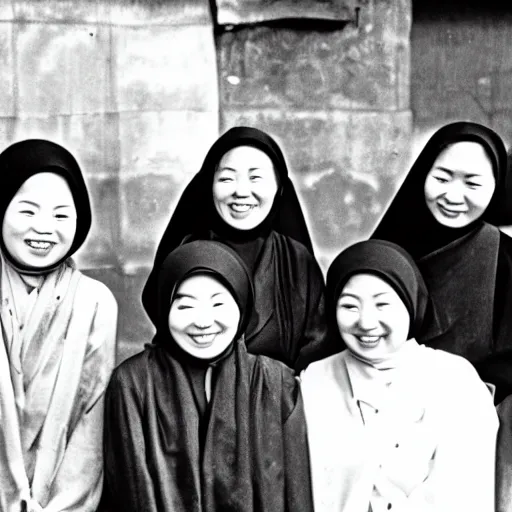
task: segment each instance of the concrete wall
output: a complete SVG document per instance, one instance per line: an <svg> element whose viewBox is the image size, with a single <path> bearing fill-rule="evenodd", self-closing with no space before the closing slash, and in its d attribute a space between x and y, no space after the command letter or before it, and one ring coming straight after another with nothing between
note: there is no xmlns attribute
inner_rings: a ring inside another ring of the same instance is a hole
<svg viewBox="0 0 512 512"><path fill-rule="evenodd" d="M411 18L410 0L357 0L359 16L332 24L293 21L278 25L233 26L233 31L214 26L208 0L4 0L0 5L0 148L26 137L43 137L63 144L76 155L86 175L94 206L94 224L88 240L78 255L78 264L89 274L103 281L114 291L120 306L119 337L119 361L142 348L142 343L150 341L153 330L140 306L140 294L160 235L184 186L198 169L209 147L221 131L242 122L266 129L281 142L304 205L321 264L325 269L336 251L369 233L394 191L408 156L412 126L409 97L409 37Z"/></svg>

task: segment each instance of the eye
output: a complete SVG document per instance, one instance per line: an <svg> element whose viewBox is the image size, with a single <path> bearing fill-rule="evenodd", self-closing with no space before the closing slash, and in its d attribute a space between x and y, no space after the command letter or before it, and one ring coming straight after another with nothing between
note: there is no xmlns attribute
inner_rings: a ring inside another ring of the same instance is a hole
<svg viewBox="0 0 512 512"><path fill-rule="evenodd" d="M356 312L358 309L357 305L353 304L345 303L340 303L338 307L340 308L338 309L343 309L347 311L354 312Z"/></svg>
<svg viewBox="0 0 512 512"><path fill-rule="evenodd" d="M56 214L55 217L60 220L64 219L68 219L69 217L69 215L63 214Z"/></svg>
<svg viewBox="0 0 512 512"><path fill-rule="evenodd" d="M379 310L383 309L388 306L389 306L389 303L384 302L380 302L376 304L376 306Z"/></svg>
<svg viewBox="0 0 512 512"><path fill-rule="evenodd" d="M262 179L262 176L258 175L251 175L250 180L253 181L258 181Z"/></svg>
<svg viewBox="0 0 512 512"><path fill-rule="evenodd" d="M35 214L36 213L32 210L21 210L20 213L26 215L31 216Z"/></svg>
<svg viewBox="0 0 512 512"><path fill-rule="evenodd" d="M472 182L466 182L466 185L471 189L476 189L482 186L480 183Z"/></svg>
<svg viewBox="0 0 512 512"><path fill-rule="evenodd" d="M448 182L448 179L443 177L437 176L433 176L434 179L438 182L443 184Z"/></svg>
<svg viewBox="0 0 512 512"><path fill-rule="evenodd" d="M213 304L213 307L219 307L224 305L224 303L222 302L217 302Z"/></svg>
<svg viewBox="0 0 512 512"><path fill-rule="evenodd" d="M177 306L177 310L181 310L192 309L192 306L187 305L183 304L181 304Z"/></svg>

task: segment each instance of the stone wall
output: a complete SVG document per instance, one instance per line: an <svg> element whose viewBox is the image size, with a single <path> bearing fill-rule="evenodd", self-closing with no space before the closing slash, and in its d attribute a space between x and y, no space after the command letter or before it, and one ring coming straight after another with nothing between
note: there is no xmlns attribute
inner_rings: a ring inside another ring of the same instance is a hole
<svg viewBox="0 0 512 512"><path fill-rule="evenodd" d="M395 189L408 158L412 126L409 99L409 34L411 19L410 0L342 0L348 5L357 4L358 16L333 22L289 20L278 24L220 26L213 23L209 0L4 0L0 5L0 147L27 137L44 137L62 144L75 154L84 171L92 197L95 215L90 237L77 256L80 267L112 288L120 306L118 361L141 349L154 332L140 305L141 290L151 264L156 243L184 186L198 169L208 148L222 130L244 122L268 130L282 144L297 188L304 205L321 265L325 270L335 252L354 241L368 235Z"/></svg>

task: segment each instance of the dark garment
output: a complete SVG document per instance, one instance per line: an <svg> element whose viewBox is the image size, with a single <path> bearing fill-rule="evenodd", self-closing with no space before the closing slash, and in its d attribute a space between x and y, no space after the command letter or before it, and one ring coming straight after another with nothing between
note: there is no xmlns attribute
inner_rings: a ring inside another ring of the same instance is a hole
<svg viewBox="0 0 512 512"><path fill-rule="evenodd" d="M245 336L247 349L250 353L268 356L278 360L299 371L308 363L321 358L317 351L327 346L327 331L325 319L324 278L316 261L302 244L273 230L265 240L255 265L253 277L254 293L254 309ZM218 239L214 233L209 233L209 238ZM339 352L344 347L340 345Z"/></svg>
<svg viewBox="0 0 512 512"><path fill-rule="evenodd" d="M283 155L278 145L271 137L260 130L249 127L236 127L229 130L216 141L207 154L200 170L184 190L158 246L153 267L143 291L142 302L149 317L155 324L157 313L157 303L158 269L165 257L178 246L191 240L216 240L232 248L242 258L254 282L255 294L255 308L246 335L247 348L251 353L273 357L300 371L307 364L333 353L327 334L324 310L324 279L315 258L305 219ZM227 152L238 146L252 146L266 153L273 163L278 189L270 212L261 224L249 230L239 230L226 223L214 206L212 189L215 172L220 161ZM307 354L298 358L303 349ZM336 351L344 347L335 347Z"/></svg>
<svg viewBox="0 0 512 512"><path fill-rule="evenodd" d="M162 347L152 346L121 364L116 370L107 391L104 441L105 455L105 491L111 511L128 512L312 512L312 506L307 439L300 387L288 367L265 357L249 355L240 341L233 352L219 364L215 377L208 414L206 434L203 444L199 435L201 417L197 409L190 384L182 365Z"/></svg>
<svg viewBox="0 0 512 512"><path fill-rule="evenodd" d="M460 355L472 362L482 379L496 386L495 403L499 402L512 391L512 240L494 227L505 223L507 207L507 175L506 152L503 142L495 132L481 125L461 122L444 126L431 137L413 165L403 184L371 237L393 241L399 244L413 256L422 273L432 298L433 308L418 341L432 347ZM438 223L428 209L424 195L425 178L440 153L451 144L463 141L477 142L484 147L492 163L496 186L490 204L481 217L469 225L458 229L449 228Z"/></svg>

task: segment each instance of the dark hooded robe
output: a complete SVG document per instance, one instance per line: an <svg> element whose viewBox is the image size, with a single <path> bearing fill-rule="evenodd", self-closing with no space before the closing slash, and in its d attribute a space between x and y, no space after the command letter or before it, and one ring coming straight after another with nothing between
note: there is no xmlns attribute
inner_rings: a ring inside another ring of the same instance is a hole
<svg viewBox="0 0 512 512"><path fill-rule="evenodd" d="M433 315L418 340L426 345L463 356L473 364L483 380L496 386L495 399L497 404L512 391L512 239L495 227L504 223L507 184L506 180L507 154L501 138L489 128L471 122L457 122L442 127L429 140L412 167L405 180L371 237L392 241L406 249L414 258L426 282L434 304ZM449 228L438 223L429 210L424 197L424 185L426 177L440 153L449 145L464 141L480 143L491 160L496 184L495 190L489 205L481 217L467 226L460 228Z"/></svg>
<svg viewBox="0 0 512 512"><path fill-rule="evenodd" d="M104 446L106 470L105 488L111 510L122 512L311 512L312 506L305 422L299 386L291 370L281 363L266 357L248 354L242 338L251 316L253 298L249 274L236 253L221 243L209 241L195 241L176 248L165 260L158 275L156 333L153 344L120 365L115 371L107 392ZM181 282L189 276L199 272L213 276L226 286L237 303L241 313L237 334L232 344L214 360L198 360L177 346L168 329L168 315L173 298ZM211 393L209 401L205 397L205 375L209 367L211 375Z"/></svg>
<svg viewBox="0 0 512 512"><path fill-rule="evenodd" d="M158 269L168 253L182 243L196 239L216 240L226 244L237 252L247 266L254 282L255 306L245 336L245 342L249 353L265 355L279 360L293 368L303 367L330 349L326 345L326 331L324 317L324 280L313 253L312 245L302 210L288 172L284 157L277 143L269 136L258 129L246 127L237 127L229 130L216 141L208 153L200 170L185 189L179 201L157 249L153 267L142 294L144 308L154 324L156 317L156 294ZM212 189L214 174L221 159L229 150L244 145L254 147L264 152L273 162L278 184L278 190L271 211L261 224L250 230L238 230L228 225L221 217L214 206Z"/></svg>

